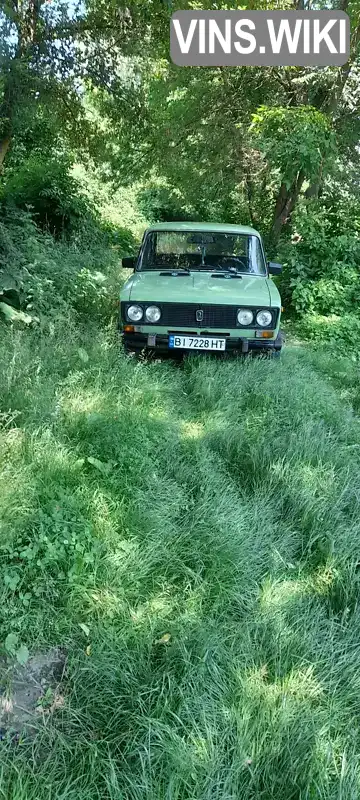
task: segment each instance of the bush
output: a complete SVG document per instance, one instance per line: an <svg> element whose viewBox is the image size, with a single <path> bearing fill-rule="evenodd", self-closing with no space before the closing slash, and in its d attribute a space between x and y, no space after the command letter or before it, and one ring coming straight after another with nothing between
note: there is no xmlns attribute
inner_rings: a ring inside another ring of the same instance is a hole
<svg viewBox="0 0 360 800"><path fill-rule="evenodd" d="M136 200L140 211L150 223L166 221L185 221L194 219L194 213L190 210L186 208L178 194L172 189L166 186L152 184L140 190L137 194Z"/></svg>
<svg viewBox="0 0 360 800"><path fill-rule="evenodd" d="M357 343L360 337L360 318L352 314L332 315L326 316L318 314L307 314L302 317L301 321L297 324L296 329L297 333L302 337L313 341L317 343L325 343L330 347L335 346L341 350L349 351L358 349Z"/></svg>
<svg viewBox="0 0 360 800"><path fill-rule="evenodd" d="M76 311L83 315L90 316L94 318L108 318L109 314L111 301L115 299L115 291L112 293L112 286L107 275L103 272L99 271L94 271L84 266L74 277L74 281L68 296L69 301Z"/></svg>
<svg viewBox="0 0 360 800"><path fill-rule="evenodd" d="M118 249L120 253L124 255L129 254L135 254L138 248L138 243L133 234L128 228L120 227L109 221L102 221L99 225L99 232L101 237L102 243Z"/></svg>
<svg viewBox="0 0 360 800"><path fill-rule="evenodd" d="M291 241L281 243L278 254L284 266L283 274L279 280L279 286L285 306L298 315L311 314L329 315L353 312L355 306L358 302L360 291L359 269L360 265L360 240L357 228L360 217L360 210L355 208L350 216L347 204L338 203L333 213L329 212L328 198L324 200L300 205L293 219L293 235Z"/></svg>
<svg viewBox="0 0 360 800"><path fill-rule="evenodd" d="M71 242L57 242L48 234L44 234L38 229L29 213L17 211L10 216L6 213L0 223L0 302L26 313L28 317L42 321L67 316L72 311L105 320L113 313L120 281L119 256L123 247L119 245L110 247L107 232L98 227L88 225L83 236ZM134 239L130 231L120 230L118 240L127 252L129 247L134 247Z"/></svg>
<svg viewBox="0 0 360 800"><path fill-rule="evenodd" d="M63 158L57 159L39 160L37 156L32 156L7 177L6 181L0 189L0 200L6 206L30 212L35 222L42 230L50 232L54 237L59 237L65 233L70 233L78 228L84 217L95 216L95 211L90 202L81 192L80 185L71 173L71 165L69 161Z"/></svg>

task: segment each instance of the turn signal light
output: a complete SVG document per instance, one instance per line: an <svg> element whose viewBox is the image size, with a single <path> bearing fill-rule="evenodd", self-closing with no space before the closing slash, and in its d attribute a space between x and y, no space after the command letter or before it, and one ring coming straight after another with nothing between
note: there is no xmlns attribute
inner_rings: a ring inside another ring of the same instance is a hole
<svg viewBox="0 0 360 800"><path fill-rule="evenodd" d="M134 331L134 326L132 325L125 325L124 328L124 332L129 333L133 333Z"/></svg>
<svg viewBox="0 0 360 800"><path fill-rule="evenodd" d="M266 330L264 331L260 331L256 334L261 338L268 339L273 338L273 331Z"/></svg>

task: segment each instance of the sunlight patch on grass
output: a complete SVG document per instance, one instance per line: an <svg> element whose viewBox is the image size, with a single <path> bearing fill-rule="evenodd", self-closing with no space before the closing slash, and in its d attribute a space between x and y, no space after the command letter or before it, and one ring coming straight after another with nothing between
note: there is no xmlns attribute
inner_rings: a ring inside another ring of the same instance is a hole
<svg viewBox="0 0 360 800"><path fill-rule="evenodd" d="M11 523L16 527L21 527L26 517L30 516L37 500L36 487L31 478L30 471L23 470L20 472L10 469L3 472L1 476L0 499L0 513L2 520L0 527L0 532L9 536L10 532L8 527Z"/></svg>
<svg viewBox="0 0 360 800"><path fill-rule="evenodd" d="M87 591L83 593L82 598L84 612L89 619L96 619L101 620L107 618L111 620L120 615L125 617L128 615L127 604L124 597L124 593L118 593L107 588L100 588L96 587L92 592Z"/></svg>
<svg viewBox="0 0 360 800"><path fill-rule="evenodd" d="M61 406L62 410L65 414L78 413L89 414L92 412L101 412L104 404L104 394L99 391L77 391L73 393L66 393L61 400Z"/></svg>
<svg viewBox="0 0 360 800"><path fill-rule="evenodd" d="M205 427L203 423L192 421L182 421L181 424L181 431L184 438L194 439L198 439L202 438L205 434Z"/></svg>
<svg viewBox="0 0 360 800"><path fill-rule="evenodd" d="M262 611L269 612L280 609L293 601L306 596L309 591L309 585L307 579L300 579L272 581L269 579L265 581L260 594L260 607Z"/></svg>
<svg viewBox="0 0 360 800"><path fill-rule="evenodd" d="M190 743L192 746L195 759L203 763L210 762L210 760L214 755L212 748L209 748L209 740L204 737L198 737L192 736L190 739Z"/></svg>
<svg viewBox="0 0 360 800"><path fill-rule="evenodd" d="M260 607L262 612L269 613L281 610L300 600L314 596L326 596L329 592L339 574L335 567L330 564L325 564L309 574L299 578L278 580L274 581L267 579L262 586L260 597Z"/></svg>
<svg viewBox="0 0 360 800"><path fill-rule="evenodd" d="M75 453L64 444L54 437L50 430L41 436L32 438L31 447L33 462L35 465L52 472L63 471L67 476L72 470L78 471L78 460Z"/></svg>
<svg viewBox="0 0 360 800"><path fill-rule="evenodd" d="M166 405L159 402L155 405L151 406L148 412L148 416L150 420L167 420L171 419L171 413L169 413L169 409Z"/></svg>
<svg viewBox="0 0 360 800"><path fill-rule="evenodd" d="M125 509L125 497L114 498L110 492L107 494L100 487L96 487L91 493L89 500L89 506L94 525L94 529L100 537L110 545L112 543L118 548L129 546L126 539L122 544L119 540L119 533L123 526L126 512Z"/></svg>
<svg viewBox="0 0 360 800"><path fill-rule="evenodd" d="M116 548L108 552L107 555L106 560L109 565L116 568L128 569L132 562L136 563L136 560L140 560L140 555L141 555L139 543L134 539L117 539Z"/></svg>
<svg viewBox="0 0 360 800"><path fill-rule="evenodd" d="M308 463L303 464L299 464L294 467L293 480L298 481L302 485L303 489L308 491L313 495L327 495L333 491L336 479L336 475L334 465L328 465L324 464L320 461L316 466Z"/></svg>
<svg viewBox="0 0 360 800"><path fill-rule="evenodd" d="M11 450L11 454L12 458L16 457L21 455L21 451L23 446L26 434L21 428L10 428L1 432L0 441L0 454L5 458L7 450Z"/></svg>
<svg viewBox="0 0 360 800"><path fill-rule="evenodd" d="M131 617L136 625L142 626L149 623L153 624L168 621L187 629L189 625L198 624L202 616L202 608L206 592L204 586L202 585L193 589L189 586L180 591L173 585L170 584L160 591L156 592L144 603L133 608L131 613Z"/></svg>
<svg viewBox="0 0 360 800"><path fill-rule="evenodd" d="M319 681L316 677L313 665L299 669L293 669L286 677L273 680L269 679L267 664L260 667L249 670L244 676L241 672L238 677L244 691L248 698L252 698L270 706L275 706L279 704L284 704L288 701L292 701L304 703L309 703L322 697L324 691Z"/></svg>
<svg viewBox="0 0 360 800"><path fill-rule="evenodd" d="M36 487L33 475L32 465L24 463L24 446L27 435L21 431L14 430L3 434L0 438L0 529L1 533L5 532L9 536L8 524L21 527L23 519L30 515L36 502Z"/></svg>
<svg viewBox="0 0 360 800"><path fill-rule="evenodd" d="M131 612L131 617L134 623L140 626L167 619L173 615L177 602L177 598L171 586L158 592L157 592L144 603L137 606Z"/></svg>

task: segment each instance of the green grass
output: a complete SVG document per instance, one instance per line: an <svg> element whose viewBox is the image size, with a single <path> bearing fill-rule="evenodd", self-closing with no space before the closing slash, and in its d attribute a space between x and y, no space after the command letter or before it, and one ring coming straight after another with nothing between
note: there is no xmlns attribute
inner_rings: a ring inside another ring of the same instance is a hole
<svg viewBox="0 0 360 800"><path fill-rule="evenodd" d="M341 369L304 348L289 347L280 363L266 360L226 361L193 358L178 366L165 362L137 362L124 357L111 329L103 331L89 324L83 327L56 326L52 338L29 331L14 333L2 329L0 348L0 509L1 641L13 631L31 652L54 645L66 648L65 705L41 726L34 742L1 743L0 799L13 800L293 800L357 800L360 794L360 734L359 491L360 423L341 387ZM88 638L79 624L89 627Z"/></svg>

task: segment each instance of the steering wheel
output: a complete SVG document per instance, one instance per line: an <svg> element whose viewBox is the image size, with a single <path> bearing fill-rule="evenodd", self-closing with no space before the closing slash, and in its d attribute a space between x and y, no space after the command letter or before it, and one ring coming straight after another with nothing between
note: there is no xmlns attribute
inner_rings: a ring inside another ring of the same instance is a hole
<svg viewBox="0 0 360 800"><path fill-rule="evenodd" d="M233 264L234 269L235 267L236 269L239 265L244 268L246 266L245 261L246 260L245 257L227 256L221 256L220 255L219 260L223 264L225 261L225 266L229 266L230 269Z"/></svg>
<svg viewBox="0 0 360 800"><path fill-rule="evenodd" d="M220 257L222 264L225 260L226 265L228 261L233 262L235 262L234 263L235 268L237 264L241 264L242 268L246 265L244 263L245 259L241 256L220 256ZM228 265L231 266L231 263Z"/></svg>

